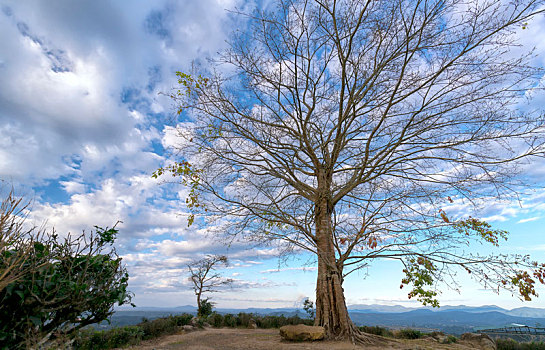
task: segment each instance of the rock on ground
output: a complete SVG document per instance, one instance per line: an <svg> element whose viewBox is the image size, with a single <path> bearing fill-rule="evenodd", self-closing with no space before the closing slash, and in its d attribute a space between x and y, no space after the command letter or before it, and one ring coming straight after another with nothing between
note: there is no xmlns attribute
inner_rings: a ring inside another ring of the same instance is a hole
<svg viewBox="0 0 545 350"><path fill-rule="evenodd" d="M186 325L182 326L182 329L187 332L190 332L198 329L199 328L189 325Z"/></svg>
<svg viewBox="0 0 545 350"><path fill-rule="evenodd" d="M248 328L251 329L256 329L258 328L257 325L256 321L252 319L249 321Z"/></svg>
<svg viewBox="0 0 545 350"><path fill-rule="evenodd" d="M292 325L284 326L280 328L280 334L283 339L293 341L309 341L320 340L324 339L325 335L325 329L320 326L309 326L301 324L297 325Z"/></svg>
<svg viewBox="0 0 545 350"><path fill-rule="evenodd" d="M482 334L472 333L463 333L460 339L469 342L479 348L485 350L496 350L497 348L495 341L486 334L480 333Z"/></svg>

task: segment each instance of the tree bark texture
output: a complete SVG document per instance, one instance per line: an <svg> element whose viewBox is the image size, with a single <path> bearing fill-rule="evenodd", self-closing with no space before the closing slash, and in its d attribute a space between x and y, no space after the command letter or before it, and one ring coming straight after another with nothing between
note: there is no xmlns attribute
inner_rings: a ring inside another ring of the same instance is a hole
<svg viewBox="0 0 545 350"><path fill-rule="evenodd" d="M316 310L315 325L324 327L327 339L347 339L354 343L376 344L385 342L382 338L363 333L354 325L349 316L344 296L342 263L338 263L335 253L332 217L334 207L328 191L321 191L322 195L316 199L315 216L318 265L318 271L316 293ZM328 188L331 183L331 178L323 175L318 177L322 188Z"/></svg>
<svg viewBox="0 0 545 350"><path fill-rule="evenodd" d="M316 233L318 264L318 272L316 292L316 313L315 324L324 327L328 338L335 339L348 338L353 339L355 327L349 317L342 286L342 268L337 264L333 239L332 214L334 209L330 196L330 191L331 177L323 173L319 177L319 188L321 189L315 203Z"/></svg>
<svg viewBox="0 0 545 350"><path fill-rule="evenodd" d="M318 255L318 274L316 292L316 315L315 324L324 327L329 338L339 339L340 338L352 338L355 328L349 317L345 301L342 285L342 273L337 266L333 242L331 215L332 211L331 205L325 197L316 206L316 224Z"/></svg>

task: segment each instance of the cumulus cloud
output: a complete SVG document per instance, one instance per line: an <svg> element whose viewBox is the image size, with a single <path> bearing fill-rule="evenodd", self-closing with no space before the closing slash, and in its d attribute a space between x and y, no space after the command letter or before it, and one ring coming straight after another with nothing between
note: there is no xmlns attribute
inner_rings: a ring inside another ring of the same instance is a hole
<svg viewBox="0 0 545 350"><path fill-rule="evenodd" d="M174 71L189 66L192 60L214 54L224 43L226 32L220 29L229 20L225 9L234 7L238 2L209 0L177 3L167 1L130 5L107 1L80 3L69 1L46 3L39 1L5 1L1 3L0 26L4 39L0 54L0 74L3 84L0 94L0 134L5 135L0 142L0 176L28 183L39 183L44 179L56 179L84 174L85 181L92 181L91 177L109 177L117 171L134 172L140 169L147 170L158 164L158 159L150 151L155 151L153 143L160 144L161 135L153 125L160 125L161 112L170 111L170 101L157 93L168 91L175 83ZM70 166L67 161L73 158L81 159L81 167Z"/></svg>

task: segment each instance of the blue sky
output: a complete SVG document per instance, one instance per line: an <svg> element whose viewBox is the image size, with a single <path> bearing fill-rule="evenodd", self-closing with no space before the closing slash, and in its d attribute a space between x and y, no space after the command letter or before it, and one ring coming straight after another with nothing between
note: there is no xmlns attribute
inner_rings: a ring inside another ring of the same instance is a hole
<svg viewBox="0 0 545 350"><path fill-rule="evenodd" d="M316 272L306 256L295 257L284 263L276 258L277 249L236 242L230 246L206 233L206 227L187 227L185 202L186 188L161 184L151 177L152 172L168 160L165 150L174 141L167 125L174 112L171 101L160 93L169 92L175 85L175 70L189 70L192 61L212 56L224 47L228 33L242 24L225 9L251 9L255 4L241 0L123 1L0 1L0 150L0 178L34 201L30 218L37 225L44 223L62 233L88 231L94 226L111 226L120 220L118 250L129 268L131 290L138 306L173 306L196 303L187 280L185 263L209 253L227 254L233 264L222 273L236 280L235 288L212 296L218 307L290 307L299 304L306 295L314 299ZM536 260L545 261L545 191L539 187L534 191L522 195L519 203L492 203L484 210L485 218L497 227L512 232L509 241L501 248L503 252L530 253ZM344 285L348 304L391 304L416 305L406 299L406 290L400 290L401 266L392 262L376 262L369 269L350 276ZM543 298L526 304L506 293L497 295L483 289L465 276L460 276L463 286L460 294L445 288L439 300L444 305L471 305L494 304L508 308L523 306L545 307L545 289L539 288ZM531 23L520 39L526 49L536 48L535 64L545 66L545 18ZM531 175L539 181L545 174L545 164L541 162L529 165ZM545 93L534 93L530 107L543 110Z"/></svg>

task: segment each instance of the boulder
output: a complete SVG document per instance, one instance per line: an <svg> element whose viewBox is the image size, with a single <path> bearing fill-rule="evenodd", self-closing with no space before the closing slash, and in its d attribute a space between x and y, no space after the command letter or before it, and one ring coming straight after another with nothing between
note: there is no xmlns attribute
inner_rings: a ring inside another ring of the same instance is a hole
<svg viewBox="0 0 545 350"><path fill-rule="evenodd" d="M251 329L256 329L258 328L255 320L253 319L251 319L248 324L248 328Z"/></svg>
<svg viewBox="0 0 545 350"><path fill-rule="evenodd" d="M190 332L196 330L196 327L195 327L191 325L185 325L183 326L182 327L183 331L188 332Z"/></svg>
<svg viewBox="0 0 545 350"><path fill-rule="evenodd" d="M497 350L496 344L494 340L486 334L482 333L478 334L479 333L463 333L460 339L467 342L471 344L476 348L486 350Z"/></svg>
<svg viewBox="0 0 545 350"><path fill-rule="evenodd" d="M324 327L318 326L309 326L302 324L292 325L284 326L280 328L280 334L283 339L291 341L311 341L324 339L325 335L325 331Z"/></svg>

